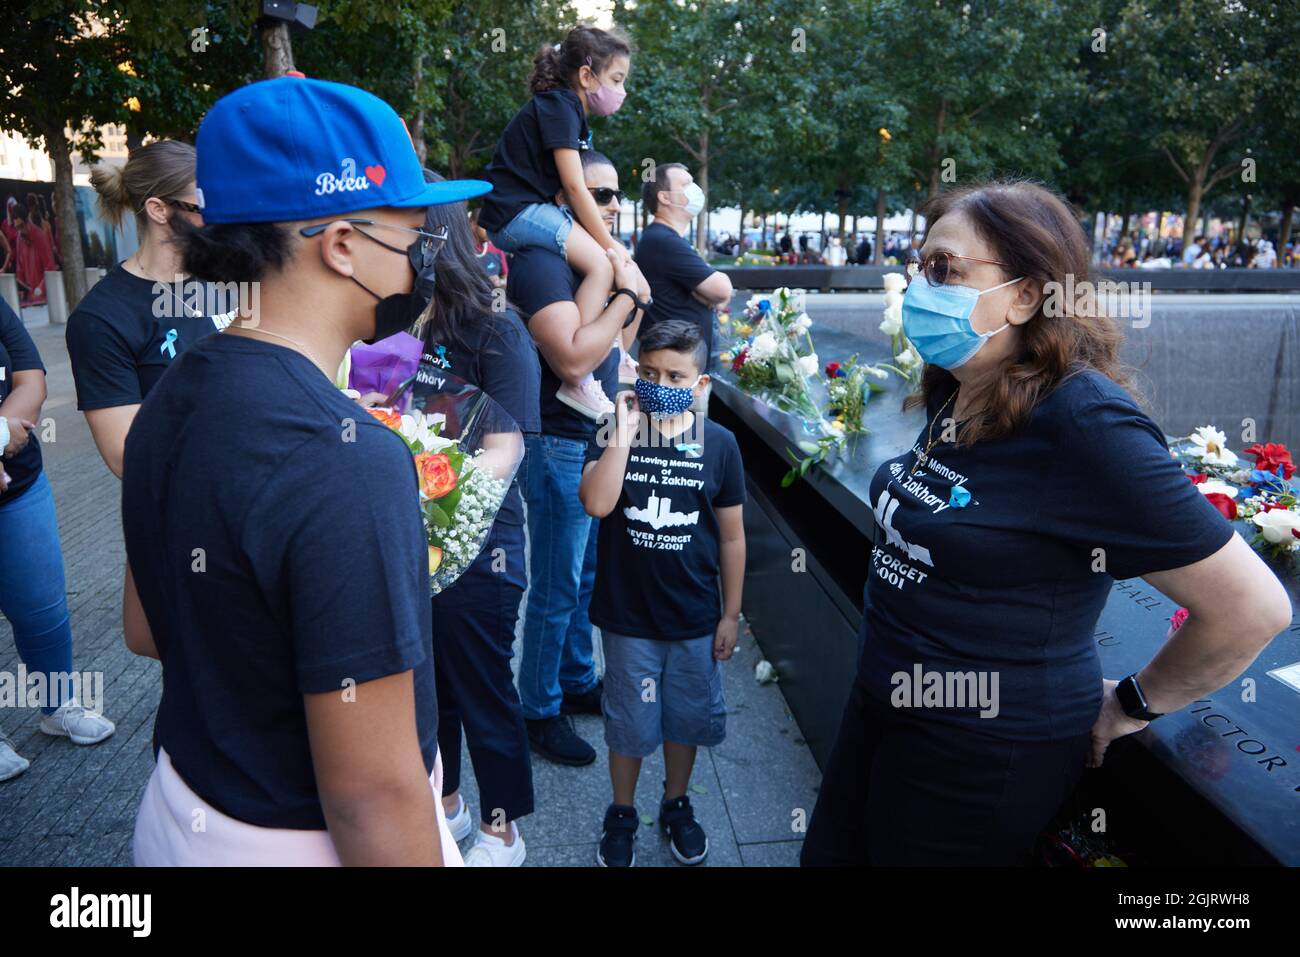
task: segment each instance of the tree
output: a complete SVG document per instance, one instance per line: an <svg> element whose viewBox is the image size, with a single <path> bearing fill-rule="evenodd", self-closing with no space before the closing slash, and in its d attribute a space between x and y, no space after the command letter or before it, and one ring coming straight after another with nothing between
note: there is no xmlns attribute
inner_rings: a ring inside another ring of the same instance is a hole
<svg viewBox="0 0 1300 957"><path fill-rule="evenodd" d="M1229 3L1198 3L1184 0L1156 6L1133 0L1122 11L1114 34L1115 54L1123 58L1123 68L1115 73L1118 96L1126 103L1141 103L1152 124L1148 134L1185 188L1184 248L1193 240L1204 200L1217 186L1243 174L1247 138L1260 118L1257 109L1262 94L1277 72L1295 68L1275 61L1282 4L1257 0Z"/></svg>
<svg viewBox="0 0 1300 957"><path fill-rule="evenodd" d="M634 46L627 105L607 123L611 127L637 125L637 139L656 144L646 156L652 163L686 161L708 201L712 169L730 152L757 138L770 137L781 122L792 121L811 93L800 74L807 61L804 16L808 0L663 0L647 4L619 0L614 11L615 22L629 33ZM707 223L703 215L696 222L696 246L704 249Z"/></svg>
<svg viewBox="0 0 1300 957"><path fill-rule="evenodd" d="M131 58L125 41L125 22L111 3L96 0L31 3L13 22L0 59L0 80L10 95L0 99L0 127L15 131L43 147L50 156L54 171L54 215L60 231L59 246L64 288L69 310L81 300L87 288L73 182L72 152L75 148L84 155L100 147L99 128L108 123L127 124L131 114L128 104L136 83L126 66Z"/></svg>

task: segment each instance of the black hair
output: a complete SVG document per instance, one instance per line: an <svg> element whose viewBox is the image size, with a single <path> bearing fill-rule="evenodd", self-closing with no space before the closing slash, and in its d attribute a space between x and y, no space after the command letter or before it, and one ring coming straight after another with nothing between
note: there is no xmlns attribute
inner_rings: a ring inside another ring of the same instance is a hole
<svg viewBox="0 0 1300 957"><path fill-rule="evenodd" d="M608 166L617 169L613 161L606 155L594 149L580 150L580 159L582 167L584 171L589 168L595 166Z"/></svg>
<svg viewBox="0 0 1300 957"><path fill-rule="evenodd" d="M469 348L465 333L466 324L484 322L494 311L497 300L493 287L477 256L474 238L469 222L466 203L462 201L427 207L424 228L431 231L446 226L448 238L435 263L435 283L432 304L416 334L428 343L453 342ZM445 178L432 170L424 169L425 182L440 182Z"/></svg>
<svg viewBox="0 0 1300 957"><path fill-rule="evenodd" d="M260 281L268 271L280 271L293 257L293 235L289 228L277 223L247 223L194 225L183 216L172 216L169 222L175 242L179 244L184 271L200 280L223 283Z"/></svg>
<svg viewBox="0 0 1300 957"><path fill-rule="evenodd" d="M557 47L550 45L541 47L534 58L534 65L528 81L529 91L534 94L557 89L574 89L577 85L577 76L582 66L588 65L594 73L600 74L616 55L631 56L630 42L620 33L587 26L578 26L570 31L563 42Z"/></svg>
<svg viewBox="0 0 1300 957"><path fill-rule="evenodd" d="M658 350L667 350L691 355L699 372L703 372L707 366L708 356L708 347L698 326L685 320L662 320L639 334L640 354Z"/></svg>
<svg viewBox="0 0 1300 957"><path fill-rule="evenodd" d="M19 202L14 205L10 208L10 215L13 220L23 220L31 224L29 213L27 208L23 203Z"/></svg>
<svg viewBox="0 0 1300 957"><path fill-rule="evenodd" d="M656 215L659 203L659 195L661 191L671 191L669 188L668 171L674 169L688 169L683 163L656 164L653 178L643 183L642 190L642 200L647 211L652 215Z"/></svg>

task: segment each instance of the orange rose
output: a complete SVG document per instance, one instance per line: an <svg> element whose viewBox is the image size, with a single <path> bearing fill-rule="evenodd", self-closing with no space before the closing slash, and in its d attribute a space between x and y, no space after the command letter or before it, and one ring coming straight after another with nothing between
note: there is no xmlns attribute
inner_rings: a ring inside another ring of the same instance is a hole
<svg viewBox="0 0 1300 957"><path fill-rule="evenodd" d="M438 499L448 494L456 487L458 479L447 454L441 453L422 453L415 456L415 462L419 478L421 491L427 499Z"/></svg>
<svg viewBox="0 0 1300 957"><path fill-rule="evenodd" d="M436 573L442 562L443 552L441 548L433 545L428 545L429 567L429 574L432 575Z"/></svg>
<svg viewBox="0 0 1300 957"><path fill-rule="evenodd" d="M367 410L369 413L388 428L396 431L400 430L401 422L401 414L391 409L372 407Z"/></svg>

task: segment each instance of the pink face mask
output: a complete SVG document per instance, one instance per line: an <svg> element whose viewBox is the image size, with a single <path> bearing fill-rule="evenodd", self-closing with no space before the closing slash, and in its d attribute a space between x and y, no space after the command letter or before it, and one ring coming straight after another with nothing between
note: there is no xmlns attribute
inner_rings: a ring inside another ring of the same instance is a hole
<svg viewBox="0 0 1300 957"><path fill-rule="evenodd" d="M602 84L599 89L593 93L587 92L587 102L590 112L598 116L604 116L613 115L621 106L627 93L622 89ZM591 66L590 57L586 65Z"/></svg>

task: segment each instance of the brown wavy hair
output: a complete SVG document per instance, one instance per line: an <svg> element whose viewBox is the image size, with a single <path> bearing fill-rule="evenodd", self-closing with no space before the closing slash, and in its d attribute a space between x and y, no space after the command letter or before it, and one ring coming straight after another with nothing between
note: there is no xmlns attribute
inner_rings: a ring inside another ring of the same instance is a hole
<svg viewBox="0 0 1300 957"><path fill-rule="evenodd" d="M528 81L529 91L534 94L556 89L571 89L577 86L577 76L582 66L587 65L599 75L616 55L631 56L630 42L620 33L587 26L578 26L571 30L559 47L544 44L534 58L534 65Z"/></svg>
<svg viewBox="0 0 1300 957"><path fill-rule="evenodd" d="M959 444L1003 438L1015 433L1027 423L1035 406L1068 376L1091 368L1125 388L1140 401L1127 368L1118 359L1123 336L1116 321L1104 315L1099 305L1085 311L1067 303L1062 315L1047 316L1044 311L1046 294L1032 317L1020 327L1020 352L1005 364L1000 375L991 382L983 409L964 421L957 436ZM922 207L928 229L945 215L959 211L967 217L998 260L1008 264L1006 279L1027 276L1043 287L1049 282L1064 284L1071 273L1076 287L1089 279L1090 252L1084 231L1070 205L1059 195L1035 181L1016 179L980 183L942 193ZM933 392L950 389L956 380L949 370L926 364L918 390L905 400L904 409L926 405Z"/></svg>

